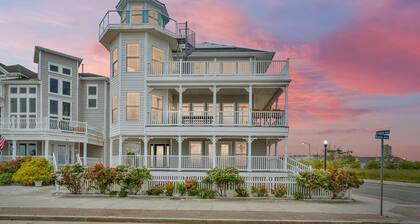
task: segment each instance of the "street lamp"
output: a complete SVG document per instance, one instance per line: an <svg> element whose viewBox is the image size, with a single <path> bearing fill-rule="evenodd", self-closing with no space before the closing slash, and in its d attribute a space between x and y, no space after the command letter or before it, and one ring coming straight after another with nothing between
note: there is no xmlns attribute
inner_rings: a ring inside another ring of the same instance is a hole
<svg viewBox="0 0 420 224"><path fill-rule="evenodd" d="M324 170L326 170L327 164L327 151L328 141L326 140L324 140Z"/></svg>
<svg viewBox="0 0 420 224"><path fill-rule="evenodd" d="M311 144L306 142L302 142L302 145L308 145L309 149L309 159L311 159Z"/></svg>

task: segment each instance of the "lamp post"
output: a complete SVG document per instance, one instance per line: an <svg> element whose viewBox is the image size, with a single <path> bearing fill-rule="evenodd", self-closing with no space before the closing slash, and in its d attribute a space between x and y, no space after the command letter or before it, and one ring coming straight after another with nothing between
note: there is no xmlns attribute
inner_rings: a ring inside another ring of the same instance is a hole
<svg viewBox="0 0 420 224"><path fill-rule="evenodd" d="M308 146L309 152L308 150L309 154L309 159L311 159L311 144L306 142L302 142L302 145L308 145Z"/></svg>
<svg viewBox="0 0 420 224"><path fill-rule="evenodd" d="M328 141L326 140L324 140L324 170L326 170L327 164L327 151Z"/></svg>

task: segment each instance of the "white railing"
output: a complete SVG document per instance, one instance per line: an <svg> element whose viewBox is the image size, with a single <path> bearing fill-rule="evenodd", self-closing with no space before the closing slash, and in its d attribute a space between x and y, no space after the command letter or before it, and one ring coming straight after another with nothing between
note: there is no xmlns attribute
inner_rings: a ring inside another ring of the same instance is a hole
<svg viewBox="0 0 420 224"><path fill-rule="evenodd" d="M23 131L54 131L70 133L77 134L86 134L87 126L86 122L73 121L52 119L50 118L18 118L10 117L8 118L2 118L0 121L0 130Z"/></svg>
<svg viewBox="0 0 420 224"><path fill-rule="evenodd" d="M178 167L178 156L172 156L174 155L167 156L161 155L163 156L147 156L148 166L148 168L155 169L177 169Z"/></svg>
<svg viewBox="0 0 420 224"><path fill-rule="evenodd" d="M248 75L288 75L289 60L265 61L250 61L244 60L242 61L178 61L156 62L148 63L149 67L149 75L154 76L159 76L163 75L168 76L205 76L214 75L219 76Z"/></svg>
<svg viewBox="0 0 420 224"><path fill-rule="evenodd" d="M200 156L190 155L188 156L181 156L181 168L184 169L211 169L213 165L212 166L213 162L212 157L206 156Z"/></svg>
<svg viewBox="0 0 420 224"><path fill-rule="evenodd" d="M238 169L239 170L243 170L247 169L247 156L216 156L216 167L221 168L234 167Z"/></svg>
<svg viewBox="0 0 420 224"><path fill-rule="evenodd" d="M83 165L86 167L91 167L95 165L96 164L101 164L103 163L103 159L101 158L91 157L87 157L86 160L86 164ZM83 163L81 163L82 165L85 160L85 157L80 157L81 162Z"/></svg>
<svg viewBox="0 0 420 224"><path fill-rule="evenodd" d="M155 110L148 113L148 125L157 126L161 125L166 126L179 125L178 121L182 121L181 125L188 126L208 126L212 125L223 126L249 126L249 113L246 111L219 111L215 114L211 111L197 111L181 112L181 117L179 118L179 111L163 111ZM271 127L281 127L286 126L285 111L252 111L252 126Z"/></svg>
<svg viewBox="0 0 420 224"><path fill-rule="evenodd" d="M280 170L284 169L283 164L283 158L278 156L252 156L251 159L252 170L259 170L263 171L268 170Z"/></svg>
<svg viewBox="0 0 420 224"><path fill-rule="evenodd" d="M288 157L287 164L287 168L296 174L301 173L299 172L310 171L312 170L312 167L304 164L303 163L296 160L292 158Z"/></svg>
<svg viewBox="0 0 420 224"><path fill-rule="evenodd" d="M0 155L0 162L6 161L10 161L14 160L13 156L11 155Z"/></svg>
<svg viewBox="0 0 420 224"><path fill-rule="evenodd" d="M26 156L20 155L16 155L16 159L27 158L25 157L36 158L46 158L51 164L53 161L53 156L49 156L35 155L24 155ZM0 162L3 161L11 161L15 160L13 156L11 155L0 155Z"/></svg>

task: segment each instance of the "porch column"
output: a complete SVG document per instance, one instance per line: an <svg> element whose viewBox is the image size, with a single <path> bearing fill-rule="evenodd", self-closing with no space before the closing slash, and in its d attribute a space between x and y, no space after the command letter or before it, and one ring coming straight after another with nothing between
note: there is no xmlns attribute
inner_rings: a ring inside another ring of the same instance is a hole
<svg viewBox="0 0 420 224"><path fill-rule="evenodd" d="M212 159L212 167L215 168L216 168L216 164L217 166L216 161L217 163L216 157L217 153L216 155L217 144L218 138L215 137L217 136L213 136L211 140L213 146Z"/></svg>
<svg viewBox="0 0 420 224"><path fill-rule="evenodd" d="M284 158L283 169L286 170L288 169L288 138L285 138L284 141L285 152L284 153Z"/></svg>
<svg viewBox="0 0 420 224"><path fill-rule="evenodd" d="M122 165L122 143L123 139L122 136L119 136L119 140L118 155L119 155L118 160L118 164L121 165Z"/></svg>
<svg viewBox="0 0 420 224"><path fill-rule="evenodd" d="M285 125L288 126L288 87L285 87Z"/></svg>
<svg viewBox="0 0 420 224"><path fill-rule="evenodd" d="M44 147L45 147L44 150L44 155L47 159L48 158L50 154L49 151L49 140L45 140Z"/></svg>
<svg viewBox="0 0 420 224"><path fill-rule="evenodd" d="M217 115L216 105L217 103L217 89L215 84L213 87L213 125L216 125Z"/></svg>
<svg viewBox="0 0 420 224"><path fill-rule="evenodd" d="M17 150L17 145L16 140L13 140L12 143L13 148L12 151L12 156L13 160L16 160Z"/></svg>
<svg viewBox="0 0 420 224"><path fill-rule="evenodd" d="M74 143L73 143L71 144L70 145L71 159L72 163L75 163L76 158L75 160L75 154Z"/></svg>
<svg viewBox="0 0 420 224"><path fill-rule="evenodd" d="M253 89L252 85L249 85L249 92L248 90L249 96L249 100L248 117L248 125L251 126L252 126L252 119L253 121L252 117L253 103Z"/></svg>
<svg viewBox="0 0 420 224"><path fill-rule="evenodd" d="M109 166L112 167L113 165L112 161L113 159L113 140L114 139L110 138L109 147Z"/></svg>
<svg viewBox="0 0 420 224"><path fill-rule="evenodd" d="M181 126L182 124L182 112L183 96L183 89L181 84L179 87L179 94L178 111L178 126Z"/></svg>
<svg viewBox="0 0 420 224"><path fill-rule="evenodd" d="M84 142L83 145L83 158L84 156L83 161L83 165L86 166L87 166L87 142Z"/></svg>
<svg viewBox="0 0 420 224"><path fill-rule="evenodd" d="M248 136L247 140L246 138L247 143L247 147L248 153L247 152L248 157L247 155L248 160L247 163L247 168L248 172L251 172L252 170L252 143L255 139L250 136Z"/></svg>
<svg viewBox="0 0 420 224"><path fill-rule="evenodd" d="M177 139L178 143L178 171L181 171L182 169L182 143L184 140L184 138L180 136L179 135Z"/></svg>
<svg viewBox="0 0 420 224"><path fill-rule="evenodd" d="M144 136L143 141L143 167L146 167L147 169L148 165L147 163L148 159L147 161L148 153L148 144L149 140L148 136Z"/></svg>

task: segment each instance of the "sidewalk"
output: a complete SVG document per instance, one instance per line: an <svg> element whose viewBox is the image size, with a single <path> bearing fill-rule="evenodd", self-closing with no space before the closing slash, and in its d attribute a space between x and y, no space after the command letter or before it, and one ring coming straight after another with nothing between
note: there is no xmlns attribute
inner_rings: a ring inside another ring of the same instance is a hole
<svg viewBox="0 0 420 224"><path fill-rule="evenodd" d="M392 202L385 202L384 211L388 218L378 216L378 205L376 199L354 195L355 201L350 203L298 201L293 200L259 201L197 200L144 199L136 198L92 197L69 197L57 196L53 194L53 187L31 188L33 187L10 186L8 187L0 187L0 219L7 220L13 219L40 220L48 221L52 218L61 218L61 221L81 221L85 220L94 221L119 221L176 222L194 221L198 223L222 221L254 223L263 221L267 222L294 221L320 223L342 221L377 223L391 222L397 220L420 220L415 214L420 208L415 206L404 207ZM408 213L410 209L414 211Z"/></svg>

